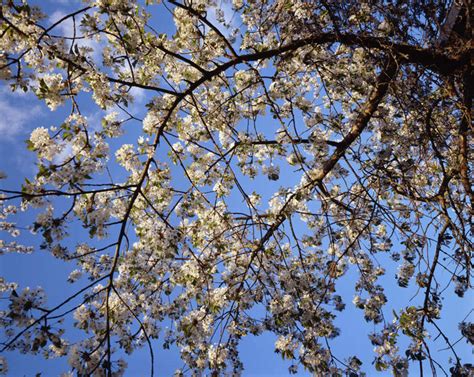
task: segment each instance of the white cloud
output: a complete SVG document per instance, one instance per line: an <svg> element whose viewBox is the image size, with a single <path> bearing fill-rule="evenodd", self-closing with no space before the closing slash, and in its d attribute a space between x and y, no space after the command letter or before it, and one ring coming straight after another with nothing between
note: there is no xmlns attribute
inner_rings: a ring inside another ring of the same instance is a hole
<svg viewBox="0 0 474 377"><path fill-rule="evenodd" d="M40 105L31 106L27 106L26 102L17 100L13 101L6 100L7 96L2 93L2 97L0 100L0 114L2 114L0 118L0 133L1 137L0 141L10 141L23 132L28 131L34 128L37 119L42 113ZM14 97L15 95L10 96Z"/></svg>
<svg viewBox="0 0 474 377"><path fill-rule="evenodd" d="M67 143L61 152L55 156L54 155L53 163L57 164L61 164L63 163L72 156L73 151L72 149L72 145L69 143Z"/></svg>
<svg viewBox="0 0 474 377"><path fill-rule="evenodd" d="M80 1L78 0L48 0L48 2L54 4L52 5L57 5L58 3L64 5L72 5L80 3Z"/></svg>
<svg viewBox="0 0 474 377"><path fill-rule="evenodd" d="M147 95L147 93L144 89L136 87L132 87L130 90L130 95L134 98L134 102L137 104L142 104L145 99Z"/></svg>
<svg viewBox="0 0 474 377"><path fill-rule="evenodd" d="M75 44L79 47L87 47L92 49L92 56L93 60L97 63L101 61L101 55L102 47L101 43L94 39L89 38L85 38L76 40ZM54 35L59 35L72 38L74 35L74 24L71 16L63 21L53 29L51 33ZM49 16L49 21L53 24L57 22L67 15L68 13L58 10L57 10ZM82 36L78 26L80 24L80 19L76 19L76 37ZM66 40L67 44L70 45L70 40Z"/></svg>
<svg viewBox="0 0 474 377"><path fill-rule="evenodd" d="M3 85L1 86L0 87L0 93L3 97L18 98L26 98L29 96L34 97L32 93L33 92L26 92L22 90L20 90L12 91L7 85Z"/></svg>
<svg viewBox="0 0 474 377"><path fill-rule="evenodd" d="M99 132L102 128L102 120L105 114L105 112L101 110L94 112L87 115L84 117L86 118L89 132Z"/></svg>

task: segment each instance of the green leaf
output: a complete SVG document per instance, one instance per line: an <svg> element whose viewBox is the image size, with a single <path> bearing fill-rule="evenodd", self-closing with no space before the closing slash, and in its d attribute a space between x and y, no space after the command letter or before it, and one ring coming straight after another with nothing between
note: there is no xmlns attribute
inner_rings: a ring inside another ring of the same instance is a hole
<svg viewBox="0 0 474 377"><path fill-rule="evenodd" d="M25 140L26 146L27 144L27 149L31 151L35 151L35 148L33 143L28 139L29 140Z"/></svg>

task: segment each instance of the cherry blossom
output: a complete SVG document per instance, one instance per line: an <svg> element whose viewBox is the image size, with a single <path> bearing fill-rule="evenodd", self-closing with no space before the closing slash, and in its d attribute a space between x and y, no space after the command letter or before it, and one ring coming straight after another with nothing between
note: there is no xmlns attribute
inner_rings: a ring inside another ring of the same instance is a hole
<svg viewBox="0 0 474 377"><path fill-rule="evenodd" d="M372 375L373 368L402 376L411 371L469 376L474 370L457 350L472 340L472 323L464 316L453 327L461 340L451 340L440 322L449 308L443 307L443 298L468 297L472 283L472 90L470 9L467 2L358 2L233 0L230 4L207 0L177 1L88 0L52 24L35 3L8 1L1 6L0 77L14 91L30 92L53 111L67 111L62 123L33 126L26 146L37 158L37 171L18 188L0 187L0 254L48 252L68 266L66 279L75 292L59 302L50 302L44 289L0 280L0 293L7 304L2 308L0 374L7 374L9 351L67 359L69 369L62 375L123 376L127 368L127 356L144 347L150 354L149 375L157 375L159 345L178 348L184 367L177 365L176 375L241 375L246 370L238 351L243 338L269 332L275 336L274 352L290 363L289 373L307 371L316 375ZM345 311L350 311L373 345L373 358L368 362L357 352L341 355L333 347L334 339L351 337L338 320ZM414 298L393 310L394 291ZM436 338L449 352L449 356L435 354ZM39 246L23 245L29 231ZM156 17L175 25L170 33ZM71 36L61 25L72 23Z"/></svg>

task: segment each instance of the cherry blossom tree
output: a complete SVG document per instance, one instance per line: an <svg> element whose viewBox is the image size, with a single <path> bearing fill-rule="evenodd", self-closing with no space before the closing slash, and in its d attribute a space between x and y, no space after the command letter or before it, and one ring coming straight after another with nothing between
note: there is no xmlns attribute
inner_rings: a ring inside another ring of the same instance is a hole
<svg viewBox="0 0 474 377"><path fill-rule="evenodd" d="M469 376L474 368L458 355L457 348L474 342L474 325L466 319L451 324L459 338L451 339L441 324L444 297L468 295L472 285L473 213L471 23L473 14L471 1L414 1L234 0L228 3L211 0L89 0L51 24L39 8L25 1L5 0L1 4L0 76L13 91L32 92L51 109L71 109L62 123L34 129L26 145L37 157L37 174L25 180L21 188L1 189L1 254L47 252L75 268L68 279L76 291L59 302L49 302L45 291L1 279L3 336L0 369L6 374L9 351L67 358L70 368L64 376L120 376L127 370L127 355L142 347L150 354L149 375L156 375L158 338L166 348L177 347L185 366L176 375L239 375L245 369L239 357L239 344L244 337L270 332L277 336L273 351L291 362L290 372L308 371L318 375L363 375L371 366L362 363L357 354L339 355L330 347L334 338L351 336L334 322L349 305L361 310L360 327L369 322L375 369L403 377L413 365L419 374ZM391 311L387 280L414 294L401 308ZM131 110L136 92L146 93L146 112L142 118ZM102 113L100 122L90 120L81 110L91 100ZM41 239L41 251L21 241L26 228ZM432 348L434 338L439 338L452 362ZM350 296L338 290L348 275L353 276ZM164 16L174 19L173 32L160 30ZM22 225L15 220L22 210L30 214L31 223ZM82 339L68 336L72 326L82 331Z"/></svg>

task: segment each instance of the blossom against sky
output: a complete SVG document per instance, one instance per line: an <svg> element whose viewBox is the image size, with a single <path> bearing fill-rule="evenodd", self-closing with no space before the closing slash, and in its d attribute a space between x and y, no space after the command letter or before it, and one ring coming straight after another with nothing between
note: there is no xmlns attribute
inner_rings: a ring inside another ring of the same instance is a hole
<svg viewBox="0 0 474 377"><path fill-rule="evenodd" d="M411 193L401 200L383 185L404 193L397 179L429 197L445 180L443 164L453 162L449 154L445 162L434 141L420 152L413 134L419 118L401 88L413 88L416 99L428 90L405 71L405 81L396 78L407 54L386 58L349 45L360 41L338 33L316 35L321 41L343 39L330 48L287 47L280 60L254 58L259 54L272 54L294 36L296 24L311 31L311 10L302 5L269 4L263 13L251 5L236 1L211 6L204 21L179 3L151 5L148 24L137 10L136 24L128 23L127 3L99 1L102 12L83 22L90 31L110 17L101 38L79 38L74 46L75 22L92 14L88 9L70 18L66 15L82 6L78 1L42 3L46 28L64 17L68 18L47 32L65 37L63 49L74 57L86 55L92 70L79 64L81 75L65 79L59 65L37 73L30 91L10 93L7 84L2 87L0 105L5 115L0 121L3 189L41 190L45 187L98 188L92 195L73 191L50 202L29 195L29 212L19 211L7 237L8 247L25 253L3 255L2 272L6 281L17 281L20 293L11 294L9 310L18 314L18 327L31 318L25 303L54 305L95 279L88 293L98 298L70 308L72 316L37 336L32 342L50 344L46 355L68 357L45 360L38 356L9 355L9 371L14 374L50 373L91 368L80 360L84 349L96 363L103 345L100 312L116 324L106 338L122 348L115 353L114 367L120 371L128 364L127 375L146 375L153 352L157 375L168 375L183 365L180 357L195 369L217 370L239 350L246 376L289 375L295 354L305 366L319 368L328 363L357 370L360 360L369 374L375 369L405 368L405 356L397 350L420 348L428 313L454 342L459 359L469 360L469 351L456 326L470 314L472 300L448 294L441 303L431 291L430 267L433 251L447 253L451 237L435 207L413 205ZM352 32L357 22L379 25L372 34L385 39L392 31L388 21L380 22L382 14L362 5L347 21ZM436 273L436 287L465 292L462 280L452 283L450 266ZM445 338L434 333L427 341L449 370ZM146 54L132 49L141 27L154 36L148 40L142 33ZM455 120L457 112L436 108L438 133L443 119ZM60 212L75 215L67 227L55 226ZM267 28L266 20L291 11L292 17ZM119 233L115 257L104 245ZM31 66L41 66L41 53L26 55ZM124 85L135 74L148 85ZM56 338L62 336L61 325L68 331L70 347ZM463 199L456 196L453 207L444 216L454 215ZM81 341L81 330L92 331L98 337ZM322 22L331 23L327 13L315 9ZM69 90L77 91L72 102L63 94ZM403 122L399 111L400 100L407 113ZM371 174L383 168L386 180ZM444 97L433 83L431 95ZM242 301L232 296L232 286L242 295ZM17 248L15 241L33 248ZM418 135L424 142L430 132ZM241 333L247 336L236 346ZM159 338L150 342L147 333ZM111 345L104 352L111 358ZM106 315L100 303L107 302ZM453 153L443 145L442 153ZM137 316L129 306L141 310ZM33 223L33 235L26 228ZM365 240L358 240L370 228ZM112 273L102 275L112 265Z"/></svg>

